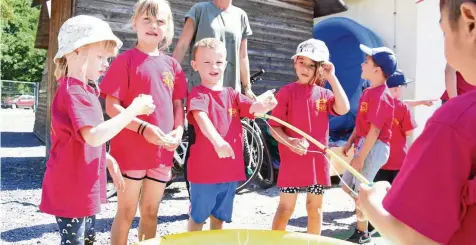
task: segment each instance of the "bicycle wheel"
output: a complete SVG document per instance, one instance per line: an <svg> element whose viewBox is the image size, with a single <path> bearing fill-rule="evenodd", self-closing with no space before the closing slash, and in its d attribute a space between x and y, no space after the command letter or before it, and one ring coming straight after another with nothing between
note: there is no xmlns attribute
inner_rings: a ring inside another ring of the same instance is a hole
<svg viewBox="0 0 476 245"><path fill-rule="evenodd" d="M263 162L260 171L257 176L256 181L259 186L264 189L268 189L274 185L275 175L274 167L272 161L271 155L267 146L264 143L263 152ZM264 139L261 140L264 142Z"/></svg>
<svg viewBox="0 0 476 245"><path fill-rule="evenodd" d="M115 196L117 196L117 190L116 190L111 176L110 175L109 171L106 167L107 176L106 193L106 198L109 199ZM106 142L106 152L109 153L110 149L110 141Z"/></svg>
<svg viewBox="0 0 476 245"><path fill-rule="evenodd" d="M167 187L175 181L179 176L184 174L184 164L187 152L187 150L189 146L189 135L187 131L188 130L184 130L181 142L179 146L177 148L174 153L173 161L173 165L171 169L171 176L172 174L171 180L166 184L166 188Z"/></svg>
<svg viewBox="0 0 476 245"><path fill-rule="evenodd" d="M245 188L249 183L255 179L260 171L263 161L263 143L260 137L257 133L246 121L242 121L244 144L244 165L245 169L246 181L240 182L236 190L236 194L237 193Z"/></svg>

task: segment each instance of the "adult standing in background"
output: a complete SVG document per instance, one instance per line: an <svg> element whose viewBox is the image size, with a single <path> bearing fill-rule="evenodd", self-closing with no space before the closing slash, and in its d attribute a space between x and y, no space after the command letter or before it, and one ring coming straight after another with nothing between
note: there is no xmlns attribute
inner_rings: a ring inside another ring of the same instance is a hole
<svg viewBox="0 0 476 245"><path fill-rule="evenodd" d="M231 87L240 92L243 85L243 93L250 98L255 99L255 94L251 91L249 61L247 49L248 44L247 39L252 33L246 12L240 8L232 5L232 0L213 0L209 2L196 3L185 16L185 23L177 45L174 51L173 56L179 63L183 62L187 52L190 52L190 57L194 56L191 52L194 43L204 38L214 37L219 39L226 44L227 54L227 65L223 79L224 87ZM200 84L200 78L198 73L190 69L187 75L189 92L191 88Z"/></svg>

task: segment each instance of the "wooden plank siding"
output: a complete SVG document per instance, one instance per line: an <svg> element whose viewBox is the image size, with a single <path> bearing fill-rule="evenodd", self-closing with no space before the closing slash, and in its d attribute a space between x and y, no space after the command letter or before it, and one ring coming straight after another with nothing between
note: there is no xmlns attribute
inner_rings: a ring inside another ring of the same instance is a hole
<svg viewBox="0 0 476 245"><path fill-rule="evenodd" d="M47 90L48 70L47 61L45 61L45 66L39 88L38 95L38 105L35 112L35 120L33 130L33 132L41 141L46 142L46 134L47 130L46 126L48 101L47 94Z"/></svg>
<svg viewBox="0 0 476 245"><path fill-rule="evenodd" d="M46 154L48 157L48 152L50 148L51 144L50 139L51 111L51 104L55 95L57 87L57 83L56 79L54 75L55 65L53 59L56 54L58 47L58 41L57 37L60 29L63 23L68 19L74 15L75 9L75 0L53 0L51 4L51 17L49 23L49 43L47 59L47 70L48 68L47 77L47 106L45 128L46 132L45 134Z"/></svg>
<svg viewBox="0 0 476 245"><path fill-rule="evenodd" d="M255 92L260 93L270 88L277 88L295 79L294 69L290 58L294 53L298 44L312 36L312 18L313 13L310 7L303 7L275 0L234 0L233 4L245 10L248 15L253 34L248 41L251 73L261 69L267 70L263 80L254 85ZM76 15L85 14L96 16L107 21L117 36L124 42L123 51L131 48L136 43L136 35L132 28L130 22L135 0L76 0ZM174 41L167 53L171 54L183 27L185 15L194 4L203 1L189 0L171 0L170 2L174 18L175 34ZM183 66L185 70L191 69L188 63L184 61Z"/></svg>
<svg viewBox="0 0 476 245"><path fill-rule="evenodd" d="M253 86L255 93L259 94L268 89L280 87L296 79L292 62L290 58L295 52L296 47L300 42L312 37L313 13L312 8L306 0L233 0L233 4L243 9L247 12L253 34L248 40L248 49L250 61L251 73L264 68L266 72L262 80ZM53 25L50 24L49 33L54 35L49 37L49 51L48 60L49 76L43 80L41 86L48 90L48 99L40 92L39 104L35 124L35 132L40 138L45 134L44 140L49 140L49 122L48 117L50 108L48 104L54 96L55 86L53 73L54 69L52 58L56 50L57 29L59 24L58 8L67 8L74 1L73 9L74 15L86 14L98 17L108 22L116 35L125 43L121 52L134 46L136 41L136 35L130 23L133 9L136 0L52 0L52 13ZM171 54L174 49L184 23L184 16L195 3L205 0L169 0L173 13L175 28L175 34L173 43L167 52ZM72 12L68 9L61 9L61 18L65 17ZM183 62L183 68L187 71L190 67L188 62ZM57 4L64 1L70 4ZM44 87L48 80L50 86ZM52 32L52 28L56 30Z"/></svg>

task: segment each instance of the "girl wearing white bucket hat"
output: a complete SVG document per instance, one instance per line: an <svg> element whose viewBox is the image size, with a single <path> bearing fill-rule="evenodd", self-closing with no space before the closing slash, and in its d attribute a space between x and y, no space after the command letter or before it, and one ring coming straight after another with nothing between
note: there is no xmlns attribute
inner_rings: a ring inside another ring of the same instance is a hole
<svg viewBox="0 0 476 245"><path fill-rule="evenodd" d="M117 187L123 189L124 185L115 160L106 153L104 143L112 138L138 115L151 113L155 108L151 96L139 96L134 101L123 113L108 121L104 121L102 111L97 92L87 81L96 81L109 65L107 59L111 56L121 47L122 43L112 32L107 23L95 17L80 15L67 20L61 27L58 37L58 51L54 59L56 66L55 74L59 83L58 88L51 106L51 141L52 145L42 186L42 198L40 206L41 211L55 216L58 224L61 236L61 244L93 244L95 235L94 228L96 214L100 212L100 204L105 201L106 189L106 161Z"/></svg>

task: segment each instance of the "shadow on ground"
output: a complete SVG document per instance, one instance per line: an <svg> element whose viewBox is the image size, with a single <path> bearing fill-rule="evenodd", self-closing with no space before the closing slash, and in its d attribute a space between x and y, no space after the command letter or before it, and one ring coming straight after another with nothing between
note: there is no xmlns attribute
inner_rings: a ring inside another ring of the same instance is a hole
<svg viewBox="0 0 476 245"><path fill-rule="evenodd" d="M348 211L349 212L341 211L334 212L325 212L323 219L323 226L339 227L336 229L326 229L322 230L322 235L325 236L341 239L345 239L350 236L349 231L349 225L347 224L338 222L338 220L345 219L352 217L355 213ZM307 228L307 216L290 219L289 224L291 226L303 228Z"/></svg>
<svg viewBox="0 0 476 245"><path fill-rule="evenodd" d="M2 148L31 147L43 146L44 144L43 142L39 140L37 136L36 136L31 132L1 132L1 146Z"/></svg>
<svg viewBox="0 0 476 245"><path fill-rule="evenodd" d="M45 169L44 157L23 157L19 158L11 157L1 158L1 191L18 190L28 190L37 189L41 188L41 185Z"/></svg>
<svg viewBox="0 0 476 245"><path fill-rule="evenodd" d="M58 227L56 223L51 223L49 224L37 225L26 227L18 228L10 230L4 231L1 234L1 239L8 242L18 242L41 238L44 234L49 233L55 233L59 232ZM106 232L110 232L111 227L113 220L112 218L107 218L103 219L97 219L96 222L95 230L102 233ZM185 214L182 214L180 215L161 215L158 219L159 224L187 220L189 215ZM139 218L135 217L131 225L131 229L136 229L139 225ZM51 221L55 221L52 215L51 217Z"/></svg>

